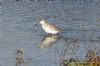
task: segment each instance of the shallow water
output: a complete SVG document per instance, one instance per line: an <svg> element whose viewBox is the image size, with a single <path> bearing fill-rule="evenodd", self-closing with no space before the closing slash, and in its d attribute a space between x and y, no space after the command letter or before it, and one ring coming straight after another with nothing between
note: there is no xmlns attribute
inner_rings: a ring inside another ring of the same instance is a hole
<svg viewBox="0 0 100 66"><path fill-rule="evenodd" d="M72 58L85 59L86 54L88 51L89 50L96 50L96 51L100 56L100 20L99 22L100 16L100 4L95 2L95 3L71 3L62 3L64 4L56 3L42 3L24 2L18 1L20 2L11 3L13 2L3 2L0 7L0 66L20 66L18 65L24 66L60 66L60 63L62 59L68 59ZM47 36L47 35L42 29L40 25L34 26L34 25L38 23L41 18L43 18L65 30L57 35L51 36ZM23 52L22 57L24 61L24 63L19 63L21 64L17 65L15 64L17 63L15 59L14 52L16 52L16 50L20 50Z"/></svg>

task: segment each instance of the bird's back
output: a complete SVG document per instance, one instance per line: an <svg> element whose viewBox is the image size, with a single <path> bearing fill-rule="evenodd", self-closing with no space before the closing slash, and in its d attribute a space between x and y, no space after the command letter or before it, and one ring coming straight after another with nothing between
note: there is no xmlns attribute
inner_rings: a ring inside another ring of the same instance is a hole
<svg viewBox="0 0 100 66"><path fill-rule="evenodd" d="M52 29L53 30L58 31L62 31L60 28L53 24L52 23L46 22L46 25L47 27Z"/></svg>

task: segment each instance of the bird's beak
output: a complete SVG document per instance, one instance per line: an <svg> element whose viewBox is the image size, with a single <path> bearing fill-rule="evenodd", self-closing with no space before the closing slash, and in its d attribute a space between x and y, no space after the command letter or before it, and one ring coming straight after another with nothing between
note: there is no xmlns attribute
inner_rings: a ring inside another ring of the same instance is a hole
<svg viewBox="0 0 100 66"><path fill-rule="evenodd" d="M41 25L39 21L38 25Z"/></svg>
<svg viewBox="0 0 100 66"><path fill-rule="evenodd" d="M39 23L36 23L34 26L34 27L42 24Z"/></svg>
<svg viewBox="0 0 100 66"><path fill-rule="evenodd" d="M38 25L38 24L37 22L34 26L34 27Z"/></svg>

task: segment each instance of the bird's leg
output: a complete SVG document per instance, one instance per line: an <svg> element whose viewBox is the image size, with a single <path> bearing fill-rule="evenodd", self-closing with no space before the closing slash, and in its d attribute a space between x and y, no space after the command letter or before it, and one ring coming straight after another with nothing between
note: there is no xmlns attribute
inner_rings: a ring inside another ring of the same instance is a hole
<svg viewBox="0 0 100 66"><path fill-rule="evenodd" d="M52 36L53 35L49 33L48 36Z"/></svg>

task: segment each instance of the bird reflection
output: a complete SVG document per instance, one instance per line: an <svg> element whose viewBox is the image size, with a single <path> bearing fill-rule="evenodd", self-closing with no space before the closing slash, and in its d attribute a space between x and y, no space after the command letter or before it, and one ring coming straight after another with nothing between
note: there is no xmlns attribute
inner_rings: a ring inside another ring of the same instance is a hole
<svg viewBox="0 0 100 66"><path fill-rule="evenodd" d="M45 35L42 40L41 43L40 48L46 48L50 46L52 46L50 45L54 43L57 42L58 38L59 39L61 38L57 35Z"/></svg>
<svg viewBox="0 0 100 66"><path fill-rule="evenodd" d="M16 66L20 66L20 64L22 64L24 62L22 57L23 53L21 50L17 50L14 54L16 59Z"/></svg>

